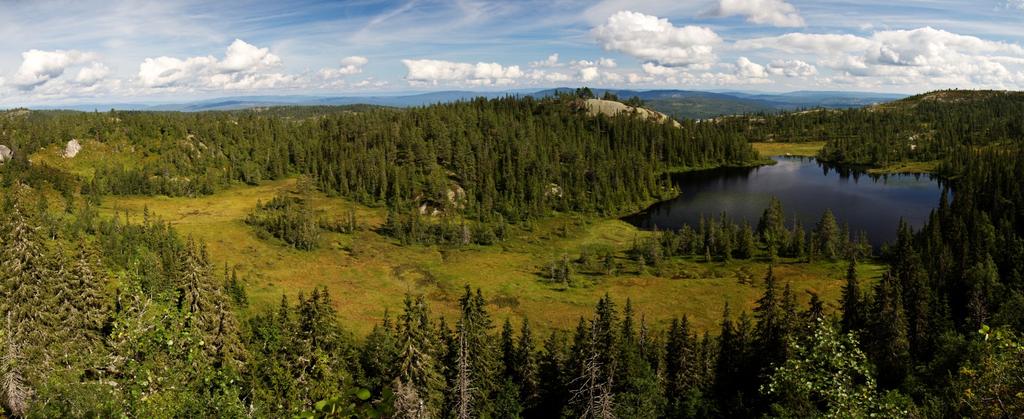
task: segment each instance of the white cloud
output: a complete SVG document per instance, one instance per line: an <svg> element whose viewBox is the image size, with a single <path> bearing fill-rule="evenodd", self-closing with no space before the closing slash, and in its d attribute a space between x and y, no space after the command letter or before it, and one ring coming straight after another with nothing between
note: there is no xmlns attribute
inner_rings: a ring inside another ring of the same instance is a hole
<svg viewBox="0 0 1024 419"><path fill-rule="evenodd" d="M800 27L805 26L805 22L794 6L782 0L720 0L718 6L711 14L722 17L739 15L747 17L747 21L756 24L766 24L781 27Z"/></svg>
<svg viewBox="0 0 1024 419"><path fill-rule="evenodd" d="M767 67L769 73L773 75L777 75L789 77L808 77L816 75L817 71L816 67L801 60L774 60Z"/></svg>
<svg viewBox="0 0 1024 419"><path fill-rule="evenodd" d="M555 83L571 81L573 76L560 72L550 72L542 70L533 70L525 75L526 78L536 83Z"/></svg>
<svg viewBox="0 0 1024 419"><path fill-rule="evenodd" d="M12 80L12 85L21 90L31 90L61 76L68 67L86 62L94 58L93 54L85 53L74 50L63 50L45 51L33 49L22 53L23 60Z"/></svg>
<svg viewBox="0 0 1024 419"><path fill-rule="evenodd" d="M144 87L156 88L169 87L192 82L203 73L210 73L217 61L213 56L199 57L193 57L183 60L171 57L162 56L154 58L146 58L140 65L138 77Z"/></svg>
<svg viewBox="0 0 1024 419"><path fill-rule="evenodd" d="M792 33L779 36L739 41L732 47L738 50L778 50L797 55L802 59L816 59L818 65L831 69L835 73L824 81L831 82L850 82L860 86L892 84L918 86L1012 88L1021 84L1020 74L1024 63L1024 48L1017 44L988 40L927 27L909 30L883 30L864 37L845 34L814 34ZM773 74L804 76L813 74L809 65L800 71L801 65L769 65L769 71Z"/></svg>
<svg viewBox="0 0 1024 419"><path fill-rule="evenodd" d="M752 50L773 49L791 53L806 52L823 54L840 51L866 50L871 44L870 40L855 35L845 34L822 34L790 33L778 36L740 40L733 44L733 49L744 50Z"/></svg>
<svg viewBox="0 0 1024 419"><path fill-rule="evenodd" d="M706 71L695 72L691 69L662 66L651 63L642 64L642 69L646 75L629 74L626 79L635 84L640 83L667 86L718 86L749 85L771 83L771 79L766 77L764 67L741 57L736 65L723 63L722 67L733 69L731 73Z"/></svg>
<svg viewBox="0 0 1024 419"><path fill-rule="evenodd" d="M579 76L581 81L585 82L590 82L596 80L601 76L597 67L586 67L579 70Z"/></svg>
<svg viewBox="0 0 1024 419"><path fill-rule="evenodd" d="M588 60L574 60L570 62L570 66L577 69L589 67L613 68L617 67L616 61L612 59L603 57L599 59L594 61Z"/></svg>
<svg viewBox="0 0 1024 419"><path fill-rule="evenodd" d="M1024 0L1002 0L1001 6L1006 9L1014 9L1024 11Z"/></svg>
<svg viewBox="0 0 1024 419"><path fill-rule="evenodd" d="M281 64L280 58L270 52L268 48L260 48L237 39L227 48L224 59L219 60L212 56L199 56L182 59L164 56L153 58L146 58L139 66L138 81L143 87L150 88L175 89L179 88L208 90L225 89L265 89L293 85L298 82L299 77L277 73L271 73L266 71Z"/></svg>
<svg viewBox="0 0 1024 419"><path fill-rule="evenodd" d="M500 64L480 62L475 64L426 59L417 60L405 59L401 61L407 68L406 80L412 83L422 83L437 84L441 82L452 82L473 85L490 85L494 84L503 85L511 84L517 79L523 77L524 73L520 70L519 66L504 66Z"/></svg>
<svg viewBox="0 0 1024 419"><path fill-rule="evenodd" d="M764 66L751 61L746 57L741 57L737 60L736 67L736 74L742 78L764 78L769 75Z"/></svg>
<svg viewBox="0 0 1024 419"><path fill-rule="evenodd" d="M370 61L366 58L361 56L350 56L341 60L341 67L337 68L329 68L321 69L319 73L322 78L326 79L337 78L361 73L363 67Z"/></svg>
<svg viewBox="0 0 1024 419"><path fill-rule="evenodd" d="M623 52L639 59L665 66L688 66L713 63L716 58L713 52L713 46L722 42L719 36L709 28L697 26L676 27L666 19L630 11L621 11L610 16L604 24L594 28L593 34L606 50Z"/></svg>
<svg viewBox="0 0 1024 419"><path fill-rule="evenodd" d="M226 73L247 72L268 67L272 67L281 63L281 61L279 57L269 52L269 48L259 48L236 38L231 45L227 49L225 57L219 64L220 69Z"/></svg>
<svg viewBox="0 0 1024 419"><path fill-rule="evenodd" d="M102 63L94 62L89 65L80 69L75 79L76 83L86 86L92 86L104 79L110 74L110 69Z"/></svg>
<svg viewBox="0 0 1024 419"><path fill-rule="evenodd" d="M559 66L559 53L553 53L543 60L530 62L530 66L535 68L548 67L555 67Z"/></svg>
<svg viewBox="0 0 1024 419"><path fill-rule="evenodd" d="M361 56L349 56L342 59L341 63L343 67L361 67L366 65L370 61L366 58Z"/></svg>

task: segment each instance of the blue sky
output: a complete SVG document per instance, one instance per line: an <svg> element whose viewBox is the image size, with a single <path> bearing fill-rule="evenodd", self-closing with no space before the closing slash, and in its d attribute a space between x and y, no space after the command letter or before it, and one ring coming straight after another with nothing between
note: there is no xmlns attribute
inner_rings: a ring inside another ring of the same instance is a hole
<svg viewBox="0 0 1024 419"><path fill-rule="evenodd" d="M0 104L7 106L107 101L154 102L225 96L276 94L363 95L452 89L499 90L584 85L615 88L774 91L807 90L850 90L913 93L942 87L1022 89L1024 78L1024 0L927 1L671 0L369 1L84 1L0 2Z"/></svg>

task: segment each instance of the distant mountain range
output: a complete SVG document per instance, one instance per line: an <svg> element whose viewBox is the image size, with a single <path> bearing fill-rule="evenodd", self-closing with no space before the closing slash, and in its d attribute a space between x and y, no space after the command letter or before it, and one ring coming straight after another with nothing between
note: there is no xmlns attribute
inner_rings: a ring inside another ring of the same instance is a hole
<svg viewBox="0 0 1024 419"><path fill-rule="evenodd" d="M718 92L675 90L654 90L644 91L593 89L599 97L609 90L623 100L636 96L645 101L647 107L677 118L706 118L714 116L820 107L837 108L857 107L896 100L908 96L899 94L823 91L801 91L785 93L753 93L729 91ZM301 95L279 96L246 96L219 98L178 103L160 104L120 103L70 105L33 107L37 109L63 109L87 111L116 109L123 110L174 111L188 112L244 109L260 107L287 106L329 106L362 104L395 107L423 106L433 104L484 97L491 98L513 95L549 96L558 92L568 92L576 89L570 88L535 90L520 90L489 92L465 91L444 91L404 95L376 96L309 96Z"/></svg>

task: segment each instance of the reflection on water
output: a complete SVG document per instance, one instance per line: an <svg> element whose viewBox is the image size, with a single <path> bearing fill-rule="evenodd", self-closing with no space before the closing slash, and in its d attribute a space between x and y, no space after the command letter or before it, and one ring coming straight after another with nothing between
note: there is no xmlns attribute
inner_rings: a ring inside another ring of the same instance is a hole
<svg viewBox="0 0 1024 419"><path fill-rule="evenodd" d="M840 169L820 163L812 158L788 157L774 157L778 164L753 168L727 168L685 173L672 176L681 193L677 198L656 204L644 211L624 218L628 222L642 228L677 229L686 223L696 228L701 217L719 216L723 211L736 222L748 221L754 226L773 195L781 200L790 224L796 217L809 230L826 209L830 208L841 223L848 223L852 233L866 232L873 245L894 240L900 217L916 228L923 225L932 209L937 206L943 188L938 180L928 175L871 175L855 169Z"/></svg>

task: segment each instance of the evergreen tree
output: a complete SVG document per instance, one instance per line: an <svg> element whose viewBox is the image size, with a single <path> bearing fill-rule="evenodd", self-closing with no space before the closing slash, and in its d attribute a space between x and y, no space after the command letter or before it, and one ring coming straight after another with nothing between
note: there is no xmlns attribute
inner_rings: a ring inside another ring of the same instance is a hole
<svg viewBox="0 0 1024 419"><path fill-rule="evenodd" d="M869 329L873 339L869 354L879 371L879 384L884 388L895 388L901 385L910 369L909 343L907 336L907 325L901 297L899 287L892 275L887 272L875 287L874 303Z"/></svg>
<svg viewBox="0 0 1024 419"><path fill-rule="evenodd" d="M404 310L399 319L398 342L399 340L398 375L393 384L396 401L396 410L416 413L430 414L438 411L440 402L440 391L442 383L435 356L435 340L430 330L426 304L422 296L414 297L407 295L404 301Z"/></svg>
<svg viewBox="0 0 1024 419"><path fill-rule="evenodd" d="M837 222L831 210L826 210L815 227L814 233L817 252L823 257L830 260L835 260L842 255L843 242Z"/></svg>
<svg viewBox="0 0 1024 419"><path fill-rule="evenodd" d="M786 229L784 223L784 214L781 202L777 197L772 196L769 202L769 206L765 209L758 223L757 231L761 238L768 247L770 257L774 258L783 245L788 242Z"/></svg>
<svg viewBox="0 0 1024 419"><path fill-rule="evenodd" d="M851 258L847 271L846 278L846 282L842 289L842 317L841 323L843 333L861 330L864 325L865 311L863 298L856 270L856 258Z"/></svg>

